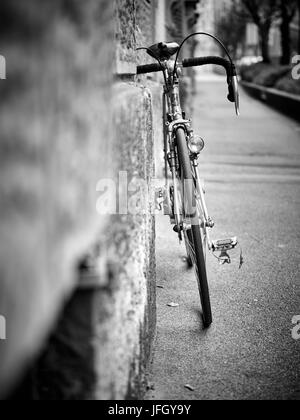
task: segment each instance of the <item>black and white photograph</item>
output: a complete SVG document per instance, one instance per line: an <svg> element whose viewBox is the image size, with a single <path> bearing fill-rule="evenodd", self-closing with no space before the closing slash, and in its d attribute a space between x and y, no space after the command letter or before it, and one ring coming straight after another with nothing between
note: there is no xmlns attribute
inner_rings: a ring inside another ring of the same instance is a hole
<svg viewBox="0 0 300 420"><path fill-rule="evenodd" d="M0 401L100 401L100 413L105 417L149 418L159 416L191 417L199 414L199 401L300 401L300 0L0 0Z"/></svg>

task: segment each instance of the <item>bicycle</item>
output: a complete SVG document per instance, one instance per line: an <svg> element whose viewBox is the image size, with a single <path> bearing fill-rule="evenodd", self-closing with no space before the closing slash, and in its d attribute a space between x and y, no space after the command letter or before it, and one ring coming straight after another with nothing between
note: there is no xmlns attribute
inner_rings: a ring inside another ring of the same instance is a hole
<svg viewBox="0 0 300 420"><path fill-rule="evenodd" d="M170 215L171 223L181 242L184 240L186 247L188 267L194 267L199 289L201 303L204 328L208 328L212 323L212 313L206 267L206 261L207 251L220 254L217 258L222 264L231 263L229 252L238 246L238 238L233 238L215 241L211 241L209 232L214 226L214 221L209 215L205 201L205 194L199 173L198 158L205 145L203 140L200 136L196 136L192 128L192 119L187 119L181 107L179 91L182 68L209 65L216 65L224 67L227 73L228 93L228 100L235 104L236 112L239 116L239 104L238 81L235 65L227 49L219 39L208 33L198 32L188 36L181 44L161 42L148 48L142 47L137 50L146 50L151 57L157 60L157 63L137 67L137 75L163 71L164 78L163 107L165 174L165 185L164 192L160 190L160 197L164 197L166 212ZM226 53L228 60L221 57L214 56L184 59L180 65L178 60L182 47L188 39L197 35L206 35L216 40ZM169 179L169 170L171 174L171 183Z"/></svg>

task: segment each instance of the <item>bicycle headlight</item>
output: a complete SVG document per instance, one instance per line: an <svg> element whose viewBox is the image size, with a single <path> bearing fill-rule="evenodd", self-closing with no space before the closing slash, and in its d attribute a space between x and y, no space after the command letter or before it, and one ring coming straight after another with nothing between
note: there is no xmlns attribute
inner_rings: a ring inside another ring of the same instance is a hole
<svg viewBox="0 0 300 420"><path fill-rule="evenodd" d="M191 153L195 154L199 154L203 149L205 145L204 141L200 136L196 135L191 135L188 140L188 146Z"/></svg>

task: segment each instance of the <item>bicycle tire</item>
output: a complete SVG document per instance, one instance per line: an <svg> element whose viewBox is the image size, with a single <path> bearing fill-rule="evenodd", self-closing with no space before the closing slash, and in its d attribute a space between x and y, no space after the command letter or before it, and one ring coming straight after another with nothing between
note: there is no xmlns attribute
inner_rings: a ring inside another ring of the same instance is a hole
<svg viewBox="0 0 300 420"><path fill-rule="evenodd" d="M202 312L204 328L208 328L212 323L212 313L207 276L206 263L204 255L202 238L199 218L193 214L187 215L192 218L192 224L191 228L192 244L189 244L193 247L194 255L193 261L199 290ZM184 186L185 189L183 197L183 201L187 201L184 206L184 211L192 212L195 207L194 203L196 198L195 186L194 186L191 162L187 145L186 136L185 132L183 128L178 128L176 132L176 136L178 155L181 168L183 181L187 181Z"/></svg>

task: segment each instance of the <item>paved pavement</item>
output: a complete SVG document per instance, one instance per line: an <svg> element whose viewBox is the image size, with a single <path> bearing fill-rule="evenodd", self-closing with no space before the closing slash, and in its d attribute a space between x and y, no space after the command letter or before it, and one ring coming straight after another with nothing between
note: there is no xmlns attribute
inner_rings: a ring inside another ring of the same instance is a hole
<svg viewBox="0 0 300 420"><path fill-rule="evenodd" d="M300 127L296 122L281 115L243 93L241 95L242 115L238 120L234 115L233 107L226 100L226 85L218 79L198 80L198 92L195 104L194 126L196 131L206 139L206 148L201 159L202 176L206 181L207 200L210 213L217 223L212 236L217 239L237 235L243 247L245 264L240 271L237 263L221 268L213 257L209 257L208 267L214 320L213 326L207 331L202 330L199 299L193 272L187 270L183 260L184 246L179 246L176 236L170 228L168 218L160 215L157 220L157 261L158 283L162 288L158 288L158 331L152 370L148 380L155 386L146 399L185 399L300 399L300 342L292 338L292 318L300 313L300 292L299 275L300 249ZM166 305L171 302L179 303L179 308L171 308ZM195 391L184 388L188 383Z"/></svg>

